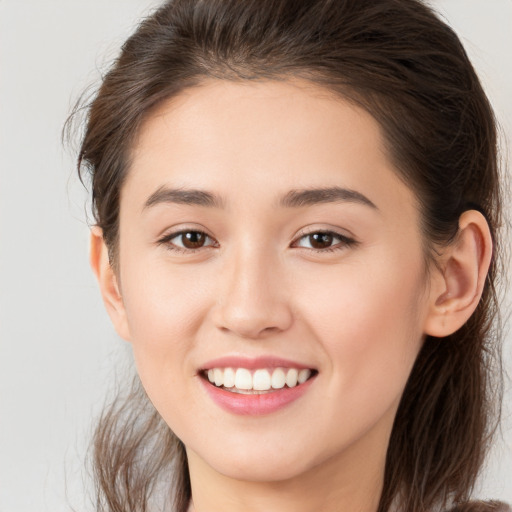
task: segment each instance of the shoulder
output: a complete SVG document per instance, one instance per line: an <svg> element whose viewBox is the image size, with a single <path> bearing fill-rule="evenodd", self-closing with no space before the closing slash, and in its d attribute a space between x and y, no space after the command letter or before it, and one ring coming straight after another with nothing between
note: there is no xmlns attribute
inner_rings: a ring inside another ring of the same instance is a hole
<svg viewBox="0 0 512 512"><path fill-rule="evenodd" d="M473 501L461 504L460 504L446 512L512 512L512 508L508 504L498 501Z"/></svg>

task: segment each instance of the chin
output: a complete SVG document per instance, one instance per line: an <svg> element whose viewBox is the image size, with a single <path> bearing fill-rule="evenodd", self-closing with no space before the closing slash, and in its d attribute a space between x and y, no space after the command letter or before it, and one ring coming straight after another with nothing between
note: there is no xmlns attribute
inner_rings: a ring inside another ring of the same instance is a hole
<svg viewBox="0 0 512 512"><path fill-rule="evenodd" d="M216 472L228 478L241 481L260 482L280 482L294 479L318 465L319 461L311 459L305 451L303 446L299 449L295 446L288 445L287 447L282 443L265 444L261 443L253 443L249 446L241 447L232 444L228 447L219 443L215 450L208 449L204 452L197 451L194 456L198 457Z"/></svg>
<svg viewBox="0 0 512 512"><path fill-rule="evenodd" d="M214 468L220 473L229 478L237 480L264 483L275 483L294 479L307 471L307 467L299 467L295 464L282 459L281 457L278 459L270 457L264 460L260 459L256 461L236 459L232 464L223 461Z"/></svg>

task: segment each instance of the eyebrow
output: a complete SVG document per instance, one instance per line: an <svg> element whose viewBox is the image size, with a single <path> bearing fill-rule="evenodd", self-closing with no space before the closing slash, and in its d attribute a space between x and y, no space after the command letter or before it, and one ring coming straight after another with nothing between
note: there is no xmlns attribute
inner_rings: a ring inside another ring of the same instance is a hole
<svg viewBox="0 0 512 512"><path fill-rule="evenodd" d="M218 196L206 191L193 189L175 189L162 186L153 193L145 202L144 209L163 203L173 203L200 206L214 208L223 208L225 202Z"/></svg>
<svg viewBox="0 0 512 512"><path fill-rule="evenodd" d="M369 198L358 192L353 190L335 186L331 187L314 189L292 190L283 196L278 204L282 207L295 208L323 203L342 202L346 202L362 204L378 211L377 207Z"/></svg>
<svg viewBox="0 0 512 512"><path fill-rule="evenodd" d="M317 204L339 202L345 202L361 204L376 210L379 209L372 201L362 194L353 190L335 186L335 187L318 188L310 189L298 189L287 192L278 202L278 206L285 208L298 208ZM191 205L213 208L223 208L225 204L224 200L219 196L203 190L179 188L178 189L162 186L153 193L145 202L144 209L163 203L171 203Z"/></svg>

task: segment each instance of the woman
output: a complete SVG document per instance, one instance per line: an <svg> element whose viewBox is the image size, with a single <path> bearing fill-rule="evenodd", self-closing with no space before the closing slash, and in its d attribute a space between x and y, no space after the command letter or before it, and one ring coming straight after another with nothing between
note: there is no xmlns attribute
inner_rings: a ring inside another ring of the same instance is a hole
<svg viewBox="0 0 512 512"><path fill-rule="evenodd" d="M499 396L491 378L496 366L499 339L492 325L496 312L495 278L499 261L498 229L501 213L494 116L475 73L456 35L419 0L253 0L174 0L140 24L107 76L90 107L78 168L91 175L96 226L92 229L91 260L108 311L119 334L132 344L141 386L104 413L95 436L95 465L98 484L98 509L124 512L171 506L178 511L342 511L498 510L506 507L496 503L467 503L495 425Z"/></svg>

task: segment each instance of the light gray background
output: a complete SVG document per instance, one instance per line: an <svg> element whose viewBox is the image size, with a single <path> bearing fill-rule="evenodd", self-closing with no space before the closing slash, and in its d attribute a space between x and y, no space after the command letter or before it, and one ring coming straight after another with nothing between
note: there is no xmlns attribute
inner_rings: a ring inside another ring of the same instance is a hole
<svg viewBox="0 0 512 512"><path fill-rule="evenodd" d="M85 490L88 482L82 466L93 417L99 410L112 380L130 363L126 344L116 338L105 313L87 261L88 233L84 210L86 195L74 176L72 155L61 148L60 131L73 101L87 85L98 81L99 73L114 58L122 41L130 33L139 18L160 2L152 0L0 0L0 512L68 512L72 506L79 511L93 511ZM509 140L512 140L512 0L438 0L433 2L459 33L485 85ZM478 495L512 501L512 392L508 386L504 440L497 444ZM506 363L512 362L512 341L509 335L505 349Z"/></svg>

